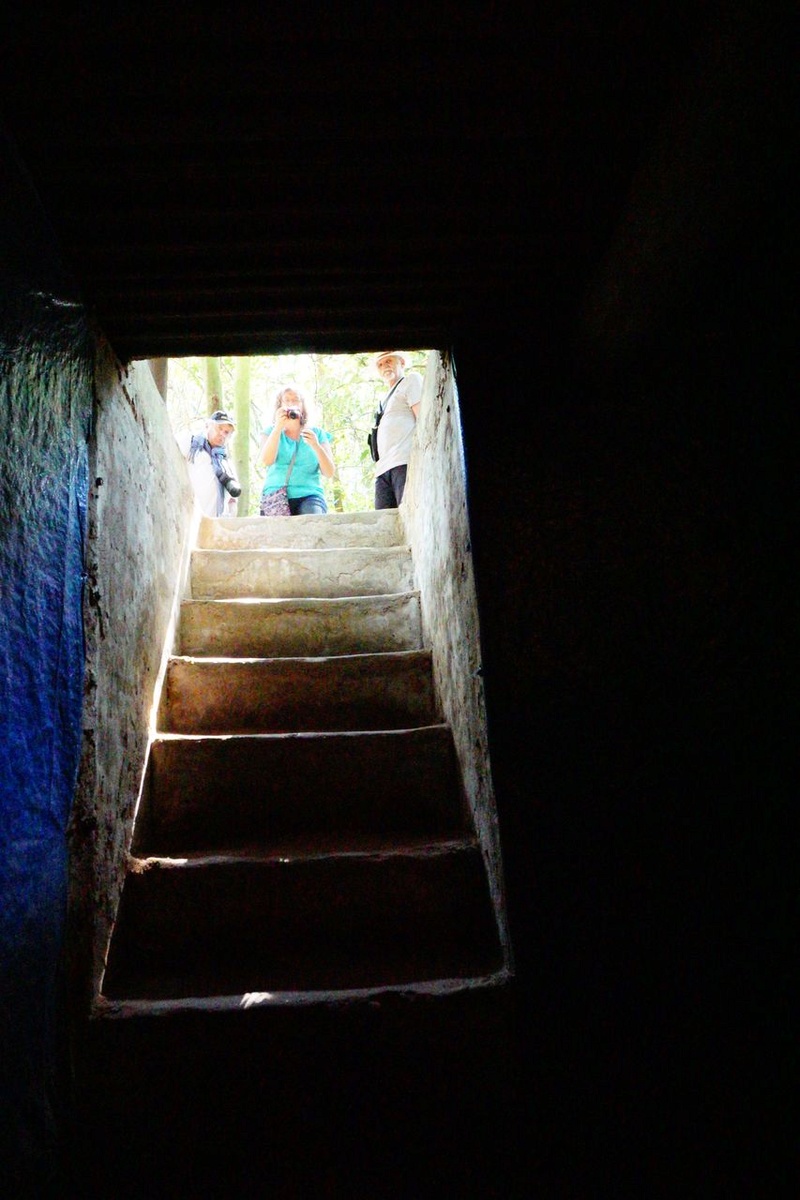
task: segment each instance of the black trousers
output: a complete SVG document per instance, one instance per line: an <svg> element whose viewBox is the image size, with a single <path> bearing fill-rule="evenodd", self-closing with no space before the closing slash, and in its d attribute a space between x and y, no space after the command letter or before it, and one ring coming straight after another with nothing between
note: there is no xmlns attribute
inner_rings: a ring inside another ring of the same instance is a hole
<svg viewBox="0 0 800 1200"><path fill-rule="evenodd" d="M377 476L375 480L375 509L389 509L399 507L403 497L406 481L407 463L393 468L382 474Z"/></svg>

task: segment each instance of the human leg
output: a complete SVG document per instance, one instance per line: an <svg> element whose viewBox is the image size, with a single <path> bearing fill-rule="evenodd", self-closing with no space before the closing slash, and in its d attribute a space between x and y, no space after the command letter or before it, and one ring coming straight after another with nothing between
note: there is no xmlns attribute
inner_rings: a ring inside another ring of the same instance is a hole
<svg viewBox="0 0 800 1200"><path fill-rule="evenodd" d="M376 510L384 509L388 509L396 507L394 495L394 491L391 484L391 471L375 477L375 499L374 504Z"/></svg>
<svg viewBox="0 0 800 1200"><path fill-rule="evenodd" d="M375 478L375 509L381 509L397 508L402 500L407 476L407 465L404 464L393 468Z"/></svg>
<svg viewBox="0 0 800 1200"><path fill-rule="evenodd" d="M402 501L406 484L407 472L407 464L403 464L392 469L390 473L392 478L392 486L394 491L395 501L395 506L398 508Z"/></svg>
<svg viewBox="0 0 800 1200"><path fill-rule="evenodd" d="M308 515L312 514L323 515L327 513L327 504L324 498L316 495L288 499L289 503L291 515Z"/></svg>

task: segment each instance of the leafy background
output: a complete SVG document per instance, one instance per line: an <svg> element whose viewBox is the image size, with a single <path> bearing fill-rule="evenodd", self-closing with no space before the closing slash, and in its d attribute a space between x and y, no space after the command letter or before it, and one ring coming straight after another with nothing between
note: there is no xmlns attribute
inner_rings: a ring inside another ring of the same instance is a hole
<svg viewBox="0 0 800 1200"><path fill-rule="evenodd" d="M332 480L322 480L330 510L361 511L372 509L374 471L366 440L375 410L386 388L374 370L372 352L348 355L298 354L241 357L231 356L170 359L168 370L167 408L176 438L184 431L201 432L206 415L218 405L233 414L238 426L230 447L243 488L238 516L257 515L264 470L256 464L264 428L270 424L275 395L284 386L293 385L305 395L311 424L320 425L332 434L336 474ZM409 369L424 373L428 350L408 351Z"/></svg>

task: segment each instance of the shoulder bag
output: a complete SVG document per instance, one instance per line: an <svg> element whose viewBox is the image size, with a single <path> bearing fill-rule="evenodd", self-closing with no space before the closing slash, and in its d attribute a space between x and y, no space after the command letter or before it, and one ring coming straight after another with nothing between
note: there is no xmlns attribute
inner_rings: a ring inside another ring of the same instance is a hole
<svg viewBox="0 0 800 1200"><path fill-rule="evenodd" d="M299 441L296 446L289 465L284 485L276 490L262 495L259 512L261 516L290 516L291 512L288 500L288 484L295 462L299 445Z"/></svg>

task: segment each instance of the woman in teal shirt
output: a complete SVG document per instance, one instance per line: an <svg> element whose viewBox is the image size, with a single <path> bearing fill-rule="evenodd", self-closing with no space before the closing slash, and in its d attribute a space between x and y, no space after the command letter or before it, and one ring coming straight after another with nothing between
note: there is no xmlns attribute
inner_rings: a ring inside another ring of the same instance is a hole
<svg viewBox="0 0 800 1200"><path fill-rule="evenodd" d="M320 476L331 478L336 470L330 446L332 435L319 427L309 426L305 398L295 387L287 386L280 390L275 400L274 423L265 429L259 455L259 464L267 467L262 498L284 486L291 466L287 490L291 515L324 514L328 510Z"/></svg>

